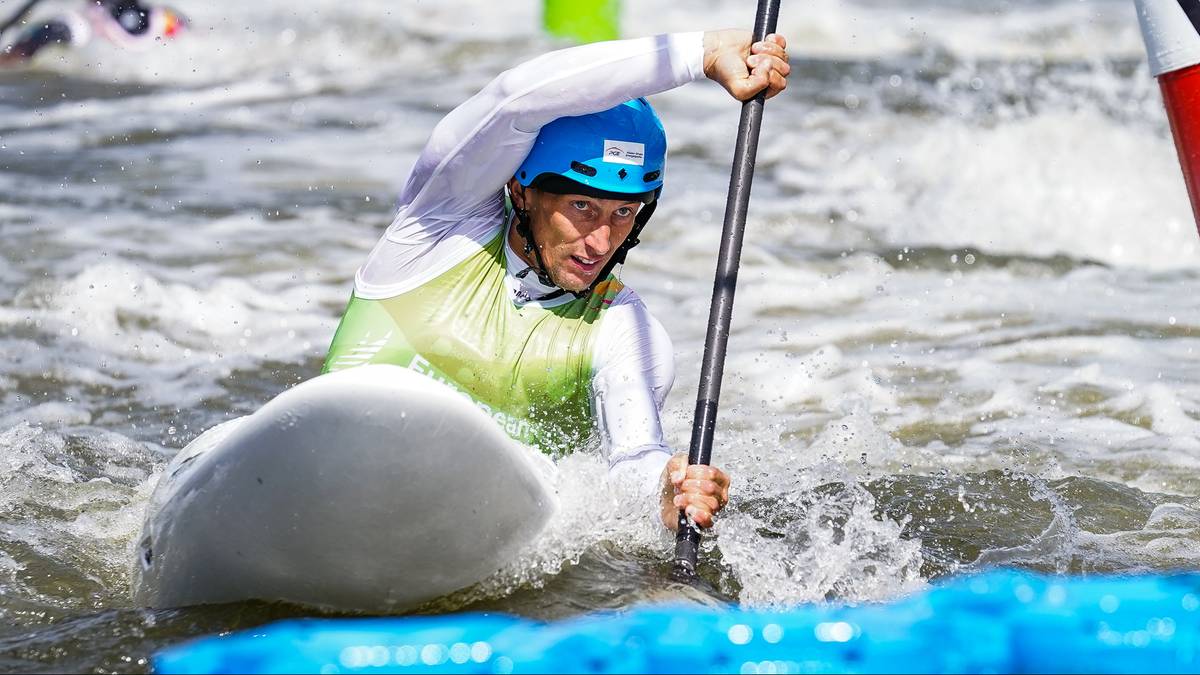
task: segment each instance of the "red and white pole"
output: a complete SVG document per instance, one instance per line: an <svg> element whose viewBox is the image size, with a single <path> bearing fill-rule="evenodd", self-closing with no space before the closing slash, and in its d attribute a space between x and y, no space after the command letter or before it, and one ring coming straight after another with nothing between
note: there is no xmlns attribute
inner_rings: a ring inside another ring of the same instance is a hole
<svg viewBox="0 0 1200 675"><path fill-rule="evenodd" d="M1197 226L1200 228L1200 0L1135 0L1139 20L1148 54L1152 74L1158 79Z"/></svg>

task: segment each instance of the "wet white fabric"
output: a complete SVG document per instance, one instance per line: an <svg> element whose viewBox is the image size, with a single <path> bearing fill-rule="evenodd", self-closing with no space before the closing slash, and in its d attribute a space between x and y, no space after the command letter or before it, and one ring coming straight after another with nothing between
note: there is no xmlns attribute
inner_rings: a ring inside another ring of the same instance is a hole
<svg viewBox="0 0 1200 675"><path fill-rule="evenodd" d="M702 77L703 33L697 32L591 44L546 54L501 74L477 94L449 113L435 128L401 192L396 217L355 277L355 295L369 299L394 297L434 279L471 255L505 226L504 187L529 152L541 127L557 118L600 111L630 99L665 91ZM612 478L633 483L650 495L671 452L664 440L659 412L674 380L672 344L665 330L631 289L626 288L615 298L597 332L593 357L593 404ZM542 285L533 273L515 277L528 266L507 246L508 282L515 303L535 303L557 290ZM544 301L547 307L571 300L570 295Z"/></svg>
<svg viewBox="0 0 1200 675"><path fill-rule="evenodd" d="M448 270L492 237L503 223L504 203L503 187L529 152L541 127L557 118L600 111L630 99L664 91L702 77L703 34L698 32L586 45L547 54L502 73L477 94L459 106L439 122L413 168L399 198L397 215L356 277L356 294L369 300L392 297L423 284Z"/></svg>
<svg viewBox="0 0 1200 675"><path fill-rule="evenodd" d="M672 343L667 332L632 289L624 287L606 311L597 333L593 356L593 404L612 476L621 481L634 481L641 491L651 493L656 490L661 470L672 454L664 441L659 413L673 384L675 374ZM542 284L534 272L518 276L530 266L507 244L505 250L507 269L506 282L516 303L550 307L570 301L572 296L560 296L544 301L537 300L556 293L558 288Z"/></svg>

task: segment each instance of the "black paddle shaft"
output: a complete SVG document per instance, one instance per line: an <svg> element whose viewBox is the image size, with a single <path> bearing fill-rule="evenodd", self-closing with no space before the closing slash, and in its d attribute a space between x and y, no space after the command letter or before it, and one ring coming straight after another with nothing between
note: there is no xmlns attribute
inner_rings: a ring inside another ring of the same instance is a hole
<svg viewBox="0 0 1200 675"><path fill-rule="evenodd" d="M726 207L721 244L715 278L689 453L689 464L708 464L710 460L740 258L766 94L765 90L753 98L743 103ZM689 521L681 509L676 540L673 576L682 580L694 579L701 533ZM776 29L780 0L759 0L754 31L754 42L762 41Z"/></svg>

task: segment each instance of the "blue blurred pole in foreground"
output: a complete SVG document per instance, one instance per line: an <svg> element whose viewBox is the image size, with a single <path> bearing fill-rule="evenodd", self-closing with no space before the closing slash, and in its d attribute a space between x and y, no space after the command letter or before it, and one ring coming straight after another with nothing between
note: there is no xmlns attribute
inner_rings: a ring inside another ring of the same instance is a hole
<svg viewBox="0 0 1200 675"><path fill-rule="evenodd" d="M717 610L695 607L645 606L621 613L600 613L547 624L507 616L474 614L386 619L293 620L224 637L207 638L160 653L153 662L157 673L243 672L248 673L317 672L360 673L682 672L759 673L832 672L1196 672L1200 667L1200 575L1070 578L1005 570L935 584L932 589L891 603L856 606L805 605L790 611L762 612L732 608Z"/></svg>

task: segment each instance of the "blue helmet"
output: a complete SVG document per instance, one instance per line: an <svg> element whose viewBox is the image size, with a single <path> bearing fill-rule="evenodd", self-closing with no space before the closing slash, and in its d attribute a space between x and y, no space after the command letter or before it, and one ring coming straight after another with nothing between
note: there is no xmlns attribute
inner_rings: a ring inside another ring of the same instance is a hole
<svg viewBox="0 0 1200 675"><path fill-rule="evenodd" d="M654 201L663 183L666 154L666 137L660 120L648 102L639 97L598 113L556 119L542 128L529 154L516 172L516 178L521 185L558 193L579 193L603 198L635 195L644 202Z"/></svg>

